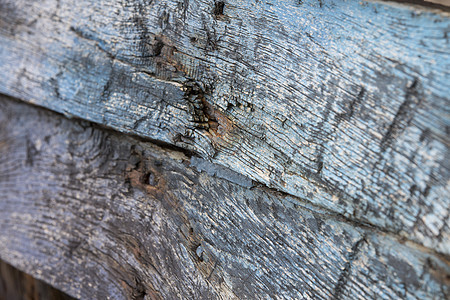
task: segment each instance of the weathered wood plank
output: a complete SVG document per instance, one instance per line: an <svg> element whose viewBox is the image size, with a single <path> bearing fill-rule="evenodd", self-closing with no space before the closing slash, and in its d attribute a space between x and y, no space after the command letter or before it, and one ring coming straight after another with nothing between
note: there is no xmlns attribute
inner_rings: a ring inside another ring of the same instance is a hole
<svg viewBox="0 0 450 300"><path fill-rule="evenodd" d="M450 56L448 35L450 20L448 12L405 5L362 1L175 1L73 1L65 0L45 2L0 0L0 92L64 113L93 121L119 130L192 150L209 160L232 169L260 183L305 199L349 218L395 232L442 253L450 254L449 205L449 132Z"/></svg>
<svg viewBox="0 0 450 300"><path fill-rule="evenodd" d="M348 223L335 215L294 198L262 187L248 188L221 178L234 176L231 171L215 166L215 178L196 169L204 167L198 157L193 159L178 151L163 148L95 128L85 121L68 120L51 112L0 97L0 258L78 298L89 299L172 299L176 298L193 299L273 298L278 299L327 299L331 298L356 299L378 298L445 299L449 297L450 262L419 245L404 241L393 235Z"/></svg>

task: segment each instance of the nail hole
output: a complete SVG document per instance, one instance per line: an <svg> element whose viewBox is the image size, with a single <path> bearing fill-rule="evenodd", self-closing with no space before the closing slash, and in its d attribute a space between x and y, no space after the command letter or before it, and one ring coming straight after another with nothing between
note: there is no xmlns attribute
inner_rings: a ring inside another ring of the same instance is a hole
<svg viewBox="0 0 450 300"><path fill-rule="evenodd" d="M143 178L143 183L151 186L155 186L157 183L157 181L155 175L151 172L149 172L145 174Z"/></svg>
<svg viewBox="0 0 450 300"><path fill-rule="evenodd" d="M218 17L223 16L224 12L225 2L221 1L216 1L218 2L215 2L214 10L213 12L216 17Z"/></svg>
<svg viewBox="0 0 450 300"><path fill-rule="evenodd" d="M163 46L164 48L164 43L162 41L158 40L157 40L155 44L154 44L152 49L153 55L154 56L159 56L161 54L162 50Z"/></svg>

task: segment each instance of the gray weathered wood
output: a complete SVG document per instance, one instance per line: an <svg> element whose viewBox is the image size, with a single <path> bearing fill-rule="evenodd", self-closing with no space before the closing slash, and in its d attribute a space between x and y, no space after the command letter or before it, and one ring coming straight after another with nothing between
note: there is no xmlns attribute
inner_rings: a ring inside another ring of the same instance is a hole
<svg viewBox="0 0 450 300"><path fill-rule="evenodd" d="M449 208L449 132L450 56L448 35L450 24L449 12L417 6L383 2L347 1L238 1L169 0L97 1L49 0L44 2L0 0L0 92L73 116L80 117L109 127L194 151L206 159L227 167L265 185L305 199L354 220L394 232L442 253L450 254Z"/></svg>
<svg viewBox="0 0 450 300"><path fill-rule="evenodd" d="M332 298L355 299L448 299L450 267L448 260L419 245L404 241L397 236L348 222L332 213L287 195L262 187L249 188L229 181L243 176L216 165L207 168L215 177L199 171L206 164L181 152L157 146L95 128L89 122L70 120L51 112L2 97L0 101L0 258L28 273L49 283L75 297L85 299L217 299L294 299L327 299Z"/></svg>

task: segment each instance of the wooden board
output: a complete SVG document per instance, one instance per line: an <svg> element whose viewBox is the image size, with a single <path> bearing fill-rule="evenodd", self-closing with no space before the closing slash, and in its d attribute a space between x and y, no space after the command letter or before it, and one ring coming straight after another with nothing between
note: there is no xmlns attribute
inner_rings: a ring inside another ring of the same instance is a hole
<svg viewBox="0 0 450 300"><path fill-rule="evenodd" d="M445 299L449 297L450 264L447 259L417 244L405 241L400 236L349 222L328 211L313 206L296 198L262 187L250 188L231 182L242 176L212 163L207 169L215 176L199 171L209 163L170 148L163 148L96 127L85 121L69 120L57 114L2 97L0 101L0 258L28 273L51 284L77 298L88 299L235 299L303 299L366 299L370 298Z"/></svg>
<svg viewBox="0 0 450 300"><path fill-rule="evenodd" d="M400 235L444 254L450 254L449 202L449 134L450 56L448 35L450 20L448 11L409 4L356 1L217 1L135 0L131 1L49 0L42 2L0 0L0 92L72 116L78 117L161 143L173 145L193 152L207 160L229 168L263 185L306 200L352 220Z"/></svg>

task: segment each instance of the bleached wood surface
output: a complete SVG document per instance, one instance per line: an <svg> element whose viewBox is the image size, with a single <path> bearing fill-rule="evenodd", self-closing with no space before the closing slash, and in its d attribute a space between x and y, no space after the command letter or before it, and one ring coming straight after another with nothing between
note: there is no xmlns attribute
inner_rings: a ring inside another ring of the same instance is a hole
<svg viewBox="0 0 450 300"><path fill-rule="evenodd" d="M448 35L450 20L448 12L414 5L383 2L348 1L201 1L156 0L152 1L74 1L70 0L26 1L0 0L0 92L65 114L82 118L128 133L187 149L214 163L228 167L260 184L282 191L333 211L349 219L395 233L442 253L450 254L449 224L449 132L450 56Z"/></svg>
<svg viewBox="0 0 450 300"><path fill-rule="evenodd" d="M450 266L447 259L417 244L406 242L398 236L349 222L331 212L263 187L249 188L230 182L242 176L217 165L209 165L207 170L215 176L197 170L206 167L207 162L176 150L157 146L95 127L91 123L67 119L52 112L0 97L0 258L77 298L88 299L303 299L448 299Z"/></svg>

